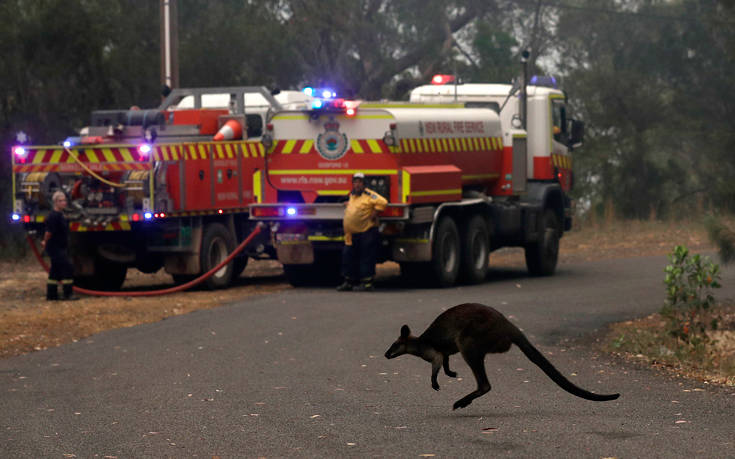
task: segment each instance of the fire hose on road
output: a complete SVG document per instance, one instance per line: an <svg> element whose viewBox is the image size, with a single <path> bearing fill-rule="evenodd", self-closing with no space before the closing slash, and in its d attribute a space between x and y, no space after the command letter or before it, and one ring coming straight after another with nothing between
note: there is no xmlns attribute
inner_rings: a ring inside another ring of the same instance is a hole
<svg viewBox="0 0 735 459"><path fill-rule="evenodd" d="M189 289L201 283L221 269L233 259L261 232L262 224L258 224L245 240L241 243L223 260L219 264L197 278L186 283L177 286L159 290L149 291L128 291L124 292L116 291L96 291L74 286L75 292L93 296L131 296L135 297L144 296L153 296L171 294ZM45 271L49 272L49 267L43 258L30 235L27 235L26 238L35 256Z"/></svg>

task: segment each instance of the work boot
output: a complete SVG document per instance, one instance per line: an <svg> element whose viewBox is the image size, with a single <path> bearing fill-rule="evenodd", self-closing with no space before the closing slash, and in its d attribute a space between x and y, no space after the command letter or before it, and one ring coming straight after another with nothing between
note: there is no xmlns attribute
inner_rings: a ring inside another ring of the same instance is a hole
<svg viewBox="0 0 735 459"><path fill-rule="evenodd" d="M59 299L58 294L58 289L56 284L48 283L47 286L46 300L49 301L55 301Z"/></svg>
<svg viewBox="0 0 735 459"><path fill-rule="evenodd" d="M63 287L63 300L66 301L75 301L80 299L80 298L74 295L73 292L73 284L64 284Z"/></svg>
<svg viewBox="0 0 735 459"><path fill-rule="evenodd" d="M348 280L346 280L335 289L338 291L352 291L353 289L353 284Z"/></svg>
<svg viewBox="0 0 735 459"><path fill-rule="evenodd" d="M361 282L361 283L353 288L354 291L374 291L374 286L371 279L367 281Z"/></svg>

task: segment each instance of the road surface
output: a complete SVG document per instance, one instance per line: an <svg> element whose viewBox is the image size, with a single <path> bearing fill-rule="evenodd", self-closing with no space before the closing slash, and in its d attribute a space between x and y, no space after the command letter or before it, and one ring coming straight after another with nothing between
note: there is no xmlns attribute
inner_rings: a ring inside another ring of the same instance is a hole
<svg viewBox="0 0 735 459"><path fill-rule="evenodd" d="M293 289L151 324L105 332L69 345L0 361L0 452L3 457L463 457L709 457L735 457L735 388L715 387L670 376L597 353L590 344L589 334L609 323L657 312L664 298L662 271L666 258L652 257L563 265L552 278L530 278L520 269L493 270L485 284L447 289L405 289L394 279L383 282L375 293L337 292L326 289ZM476 388L469 369L457 354L449 360L460 379L439 375L440 392L430 389L430 364L408 355L389 361L382 356L406 323L418 334L445 308L464 302L480 302L496 307L517 323L559 369L578 385L598 393L621 392L620 399L606 403L581 400L559 389L515 347L507 354L487 356L486 367L493 390L464 409L452 411L452 403ZM735 297L734 270L725 271L719 298Z"/></svg>

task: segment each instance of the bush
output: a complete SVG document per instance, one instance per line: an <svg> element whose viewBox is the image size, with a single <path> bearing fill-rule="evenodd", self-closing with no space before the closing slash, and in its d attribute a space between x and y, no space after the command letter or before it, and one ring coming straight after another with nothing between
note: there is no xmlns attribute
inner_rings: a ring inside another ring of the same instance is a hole
<svg viewBox="0 0 735 459"><path fill-rule="evenodd" d="M665 267L665 281L667 292L667 298L661 312L668 322L668 332L672 335L697 348L706 345L709 341L706 331L710 328L716 330L718 322L716 318L710 318L706 311L715 304L713 290L720 287L720 278L719 265L712 263L707 257L703 258L697 254L690 256L689 251L685 246L677 245L669 256L670 264Z"/></svg>
<svg viewBox="0 0 735 459"><path fill-rule="evenodd" d="M720 259L723 264L728 264L735 261L735 232L719 218L710 216L705 221L705 226L707 229L710 240L718 247Z"/></svg>

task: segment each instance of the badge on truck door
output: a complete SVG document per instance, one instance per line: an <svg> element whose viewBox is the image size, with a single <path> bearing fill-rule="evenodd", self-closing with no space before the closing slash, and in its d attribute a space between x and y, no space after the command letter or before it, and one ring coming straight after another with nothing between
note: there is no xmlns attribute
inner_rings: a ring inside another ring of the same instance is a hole
<svg viewBox="0 0 735 459"><path fill-rule="evenodd" d="M324 125L325 131L318 135L316 143L317 150L322 157L328 160L336 160L342 158L346 153L349 143L345 134L339 132L339 125L334 116L330 116L328 121Z"/></svg>

